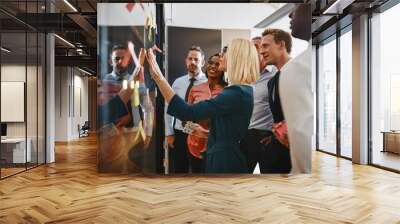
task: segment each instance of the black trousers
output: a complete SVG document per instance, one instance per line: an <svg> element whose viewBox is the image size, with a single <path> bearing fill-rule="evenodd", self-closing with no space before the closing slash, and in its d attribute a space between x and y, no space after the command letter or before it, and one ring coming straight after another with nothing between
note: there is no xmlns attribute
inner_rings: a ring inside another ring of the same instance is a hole
<svg viewBox="0 0 400 224"><path fill-rule="evenodd" d="M247 161L248 169L248 173L253 173L258 162L259 164L261 174L262 173L289 173L291 169L290 153L288 149L277 141L274 137L271 131L265 131L253 129L249 129L245 137L241 142L241 151L245 156ZM271 142L266 145L261 144L260 140L266 137L271 137Z"/></svg>
<svg viewBox="0 0 400 224"><path fill-rule="evenodd" d="M205 169L204 164L205 166L205 161L204 159L200 159L196 157L194 157L189 151L190 162L190 166L191 172L196 174L200 173L204 173Z"/></svg>
<svg viewBox="0 0 400 224"><path fill-rule="evenodd" d="M187 134L179 130L174 129L175 135L174 148L169 148L169 155L170 161L169 161L171 173L183 174L192 172L193 173L204 173L204 159L200 159L191 155L188 148L187 143Z"/></svg>
<svg viewBox="0 0 400 224"><path fill-rule="evenodd" d="M270 144L266 146L263 146L264 150L263 149L264 154L263 157L264 163L262 167L260 164L260 170L262 170L261 173L288 173L290 172L292 167L291 164L290 152L288 148L280 143L274 136L272 136L272 140Z"/></svg>

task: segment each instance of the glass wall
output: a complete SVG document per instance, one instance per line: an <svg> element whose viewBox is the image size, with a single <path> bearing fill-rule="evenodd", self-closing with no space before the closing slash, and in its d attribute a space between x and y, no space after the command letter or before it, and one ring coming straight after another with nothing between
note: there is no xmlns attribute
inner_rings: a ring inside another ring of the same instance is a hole
<svg viewBox="0 0 400 224"><path fill-rule="evenodd" d="M336 76L337 78L336 69L336 38L333 37L325 43L319 44L318 53L318 59L317 63L319 64L318 75L318 123L318 149L324 151L332 153L336 153L336 105Z"/></svg>
<svg viewBox="0 0 400 224"><path fill-rule="evenodd" d="M371 109L370 113L371 127L370 131L372 143L372 147L371 162L376 165L386 167L391 169L400 170L400 73L398 54L400 51L400 45L399 41L400 35L396 28L400 19L400 3L384 12L372 16L371 23L372 44L371 49L372 68L371 75Z"/></svg>
<svg viewBox="0 0 400 224"><path fill-rule="evenodd" d="M345 33L340 36L340 133L341 137L340 146L340 154L345 157L352 158L352 37L351 26L346 29Z"/></svg>
<svg viewBox="0 0 400 224"><path fill-rule="evenodd" d="M0 170L0 178L4 178L37 166L45 162L45 77L44 73L45 57L45 35L29 25L21 21L26 19L27 13L37 13L43 10L42 6L45 1L36 1L32 2L24 1L1 1L0 6L2 10L0 13L0 42L1 50L0 65L1 97L0 101L1 119Z"/></svg>

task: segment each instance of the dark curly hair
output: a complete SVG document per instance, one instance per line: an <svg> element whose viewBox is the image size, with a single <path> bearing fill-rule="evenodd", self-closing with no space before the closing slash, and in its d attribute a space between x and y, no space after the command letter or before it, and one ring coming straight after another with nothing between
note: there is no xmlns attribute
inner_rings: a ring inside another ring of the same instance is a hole
<svg viewBox="0 0 400 224"><path fill-rule="evenodd" d="M221 75L218 83L219 84L223 86L227 86L229 84L225 81L224 74L222 74L222 77ZM208 59L209 62L213 57L217 56L215 57L219 57L222 55L219 53L218 53L211 55ZM208 78L207 69L205 73L207 78Z"/></svg>

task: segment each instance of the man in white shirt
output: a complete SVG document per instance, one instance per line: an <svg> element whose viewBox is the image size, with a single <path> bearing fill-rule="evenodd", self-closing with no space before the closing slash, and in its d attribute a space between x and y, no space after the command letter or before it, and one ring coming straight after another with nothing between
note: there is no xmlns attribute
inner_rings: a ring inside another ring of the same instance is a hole
<svg viewBox="0 0 400 224"><path fill-rule="evenodd" d="M291 173L311 173L311 159L314 112L312 85L311 62L311 9L310 4L301 4L290 14L291 24L292 36L309 42L309 46L305 51L295 58L287 63L281 70L280 93L283 112L284 112L287 125L292 167Z"/></svg>
<svg viewBox="0 0 400 224"><path fill-rule="evenodd" d="M182 132L183 128L181 121L165 113L165 140L168 144L170 154L169 163L172 173L189 173L189 159L187 143L187 134ZM192 46L189 50L185 60L188 73L176 79L172 85L173 90L186 101L191 88L196 85L207 82L207 78L201 69L204 64L204 53L200 47L196 46ZM167 106L164 110L167 111Z"/></svg>

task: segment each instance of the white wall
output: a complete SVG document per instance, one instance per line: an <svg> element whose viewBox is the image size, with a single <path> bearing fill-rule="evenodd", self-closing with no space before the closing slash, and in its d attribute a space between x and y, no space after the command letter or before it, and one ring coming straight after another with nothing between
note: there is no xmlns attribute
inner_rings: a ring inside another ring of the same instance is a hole
<svg viewBox="0 0 400 224"><path fill-rule="evenodd" d="M199 28L222 29L250 29L266 17L274 12L278 8L279 4L265 3L168 3L164 4L166 25L169 26L175 26Z"/></svg>
<svg viewBox="0 0 400 224"><path fill-rule="evenodd" d="M30 66L20 65L14 64L16 65L1 65L1 81L8 81L15 82L13 81L22 82L26 82L25 77L27 71L28 82L27 91L27 109L28 133L28 137L31 132L30 129L32 126L32 130L36 130L36 122L37 118L36 111L37 104L36 93L36 80L32 77L36 77L36 66ZM7 133L8 137L25 137L25 122L7 122ZM1 110L7 110L10 108L1 108Z"/></svg>
<svg viewBox="0 0 400 224"><path fill-rule="evenodd" d="M44 125L45 123L43 109L44 111L44 98L43 79L44 75L40 66L39 67L30 65L27 66L19 64L5 64L1 66L1 81L20 82L24 82L26 86L26 108L25 105L21 108L24 114L26 109L26 121L20 122L7 122L7 138L25 138L26 135L29 140L30 138L32 157L32 161L36 162L36 156L39 152L39 164L44 162L44 136ZM11 109L12 108L1 108L2 112L7 111L8 113L12 113ZM6 95L1 97L7 97Z"/></svg>
<svg viewBox="0 0 400 224"><path fill-rule="evenodd" d="M222 29L222 47L228 45L233 39L238 38L250 39L251 37L251 30L249 29Z"/></svg>
<svg viewBox="0 0 400 224"><path fill-rule="evenodd" d="M76 68L66 67L56 67L56 80L55 87L56 85L55 98L55 124L56 126L55 141L70 141L79 137L78 128L78 124L82 126L88 119L88 78Z"/></svg>
<svg viewBox="0 0 400 224"><path fill-rule="evenodd" d="M145 25L146 17L149 15L155 15L155 4L141 3L144 8L143 10L139 3L135 3L135 5L131 12L127 9L127 3L97 3L97 12L98 26L141 26Z"/></svg>
<svg viewBox="0 0 400 224"><path fill-rule="evenodd" d="M272 3L166 3L164 8L165 12L165 22L167 26L189 27L194 28L221 29L223 33L222 36L222 46L226 45L234 38L246 38L250 39L256 36L260 36L265 29L257 29L253 27L277 10L282 4ZM294 57L301 53L307 48L308 44L307 42L293 37L293 46L291 56ZM290 33L290 18L286 15L279 20L265 28L278 28L286 31Z"/></svg>

